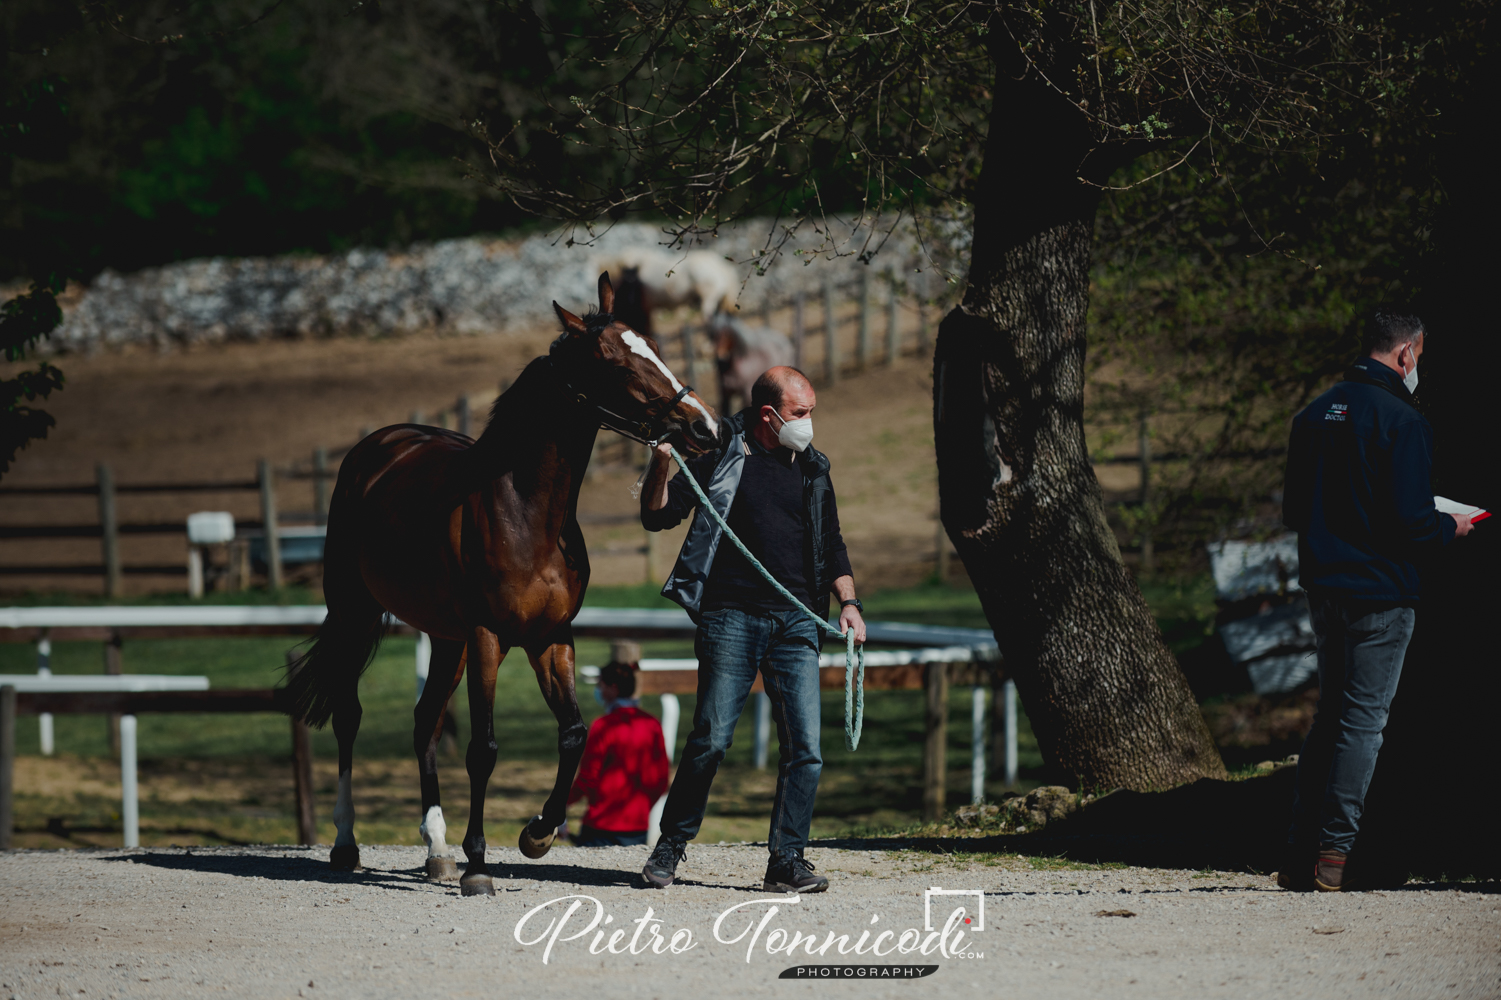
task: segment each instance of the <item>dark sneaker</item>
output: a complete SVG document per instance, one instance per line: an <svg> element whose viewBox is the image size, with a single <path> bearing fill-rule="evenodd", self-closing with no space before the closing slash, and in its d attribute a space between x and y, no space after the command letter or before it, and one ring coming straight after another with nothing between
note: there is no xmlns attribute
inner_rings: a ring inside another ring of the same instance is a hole
<svg viewBox="0 0 1501 1000"><path fill-rule="evenodd" d="M794 853L770 860L763 884L763 891L774 892L813 893L827 890L829 883L827 878L813 873L814 866L800 855Z"/></svg>
<svg viewBox="0 0 1501 1000"><path fill-rule="evenodd" d="M1314 873L1314 885L1317 890L1327 892L1337 892L1351 888L1345 878L1346 854L1335 850L1325 849L1319 851Z"/></svg>
<svg viewBox="0 0 1501 1000"><path fill-rule="evenodd" d="M1298 892L1309 892L1314 890L1314 880L1312 871L1301 868L1294 870L1282 870L1277 873L1277 883L1282 889Z"/></svg>
<svg viewBox="0 0 1501 1000"><path fill-rule="evenodd" d="M643 876L648 884L660 888L665 888L674 882L677 865L684 859L686 852L686 844L677 841L663 840L656 845L642 871Z"/></svg>

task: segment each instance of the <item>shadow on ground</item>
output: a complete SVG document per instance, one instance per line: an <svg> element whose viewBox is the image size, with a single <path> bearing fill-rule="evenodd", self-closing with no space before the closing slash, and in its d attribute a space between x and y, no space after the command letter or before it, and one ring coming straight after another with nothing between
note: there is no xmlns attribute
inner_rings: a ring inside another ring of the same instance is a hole
<svg viewBox="0 0 1501 1000"><path fill-rule="evenodd" d="M1053 857L1089 864L1115 863L1141 867L1271 874L1284 863L1284 844L1297 770L1287 766L1267 776L1237 781L1203 780L1164 792L1117 791L1034 834L986 837L833 839L818 841L816 846L870 850L903 849L950 853L998 853ZM1370 888L1397 888L1413 877L1446 881L1453 878L1480 879L1496 892L1499 873L1493 859L1466 848L1463 838L1449 838L1419 813L1404 809L1380 788L1374 788L1363 835L1351 857L1349 873ZM1454 816L1455 829L1480 828L1485 820L1472 807Z"/></svg>
<svg viewBox="0 0 1501 1000"><path fill-rule="evenodd" d="M153 851L105 856L108 861L145 865L172 871L189 871L277 881L318 882L337 885L365 885L407 891L430 885L423 867L383 869L371 866L357 872L333 871L327 860L327 847L314 847L304 853L278 854L253 853L222 849ZM581 865L526 862L513 864L491 858L490 867L500 889L506 880L549 882L598 887L632 887L642 882L636 867L610 870ZM458 865L461 872L468 867L462 860Z"/></svg>

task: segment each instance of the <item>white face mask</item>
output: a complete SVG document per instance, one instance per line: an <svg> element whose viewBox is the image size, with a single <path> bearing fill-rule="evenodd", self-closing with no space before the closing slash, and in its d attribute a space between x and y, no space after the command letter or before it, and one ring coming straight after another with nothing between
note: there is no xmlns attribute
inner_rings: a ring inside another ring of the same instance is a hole
<svg viewBox="0 0 1501 1000"><path fill-rule="evenodd" d="M1412 358L1412 369L1404 374L1403 382L1405 387L1410 394L1415 393L1419 383L1414 345L1408 344L1408 350L1409 354Z"/></svg>
<svg viewBox="0 0 1501 1000"><path fill-rule="evenodd" d="M802 452L811 444L814 434L811 417L792 420L787 420L777 413L778 418L782 420L782 425L777 435L780 444L795 452Z"/></svg>

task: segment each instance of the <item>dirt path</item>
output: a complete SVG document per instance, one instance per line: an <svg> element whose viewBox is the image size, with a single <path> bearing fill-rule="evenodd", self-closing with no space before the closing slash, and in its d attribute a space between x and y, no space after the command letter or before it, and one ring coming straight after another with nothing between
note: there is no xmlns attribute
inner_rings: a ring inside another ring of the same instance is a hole
<svg viewBox="0 0 1501 1000"><path fill-rule="evenodd" d="M663 893L635 888L644 848L558 849L540 862L525 862L514 849L498 851L498 894L464 899L453 884L431 885L419 878L420 849L364 847L365 873L332 875L324 862L326 848L221 848L24 852L0 856L0 994L4 997L430 997L434 996L657 997L797 995L1129 997L1495 997L1501 982L1496 886L1411 885L1403 890L1337 896L1282 893L1264 876L1136 869L1034 869L1043 862L1012 858L968 860L898 851L813 849L809 855L834 882L829 894L795 899L760 892L764 847L691 846L680 884ZM852 963L937 966L924 981L788 982L776 977L791 966ZM984 892L984 928L973 896L933 897L935 930L962 904L942 954L924 930L924 891L932 887ZM839 939L888 949L908 928L932 953L838 956ZM779 952L796 932L834 943L823 957ZM614 953L589 953L597 899L604 931L623 930Z"/></svg>

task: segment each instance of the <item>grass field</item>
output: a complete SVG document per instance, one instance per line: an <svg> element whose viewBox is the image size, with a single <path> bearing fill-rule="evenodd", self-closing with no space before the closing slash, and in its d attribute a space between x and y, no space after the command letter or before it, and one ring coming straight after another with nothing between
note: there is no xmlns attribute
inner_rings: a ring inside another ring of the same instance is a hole
<svg viewBox="0 0 1501 1000"><path fill-rule="evenodd" d="M280 715L173 715L141 716L138 740L142 762L142 841L148 843L288 842L293 840L288 724ZM824 693L825 767L814 833L823 836L912 824L920 814L923 701L920 691L872 691L867 693L864 737L854 754L843 747L843 693ZM38 720L23 716L18 725L17 845L34 847L119 843L118 768L108 755L107 722L99 716L58 716L55 721L58 758L37 757ZM411 710L415 694L413 637L390 636L384 643L361 683L363 722L355 753L360 838L374 842L416 843L418 803L411 743ZM540 805L554 775L556 729L524 656L517 651L501 667L495 705L501 764L493 781L486 817L497 843L509 839ZM290 639L237 638L217 640L144 640L126 643L123 660L128 673L203 674L215 688L268 687L278 684ZM711 840L764 839L776 768L759 772L752 765L753 717L748 709L720 775L702 837ZM987 627L976 593L966 588L932 585L874 593L864 598L871 619ZM1180 654L1203 640L1213 613L1212 592L1199 581L1191 585L1157 584L1145 588L1170 643ZM950 806L968 801L971 692L962 686L950 693ZM329 841L337 748L331 730L314 733L318 808ZM56 643L51 662L55 674L93 674L101 671L103 646L97 643ZM665 604L652 586L591 588L589 605L646 608ZM445 761L442 777L451 829L464 823L467 782L460 757ZM1022 789L1038 784L1043 764L1023 709L1018 720ZM33 646L0 645L0 674L34 671ZM313 593L217 595L217 599L238 604L252 600L300 603L318 599ZM605 641L580 640L578 663L601 664L609 657ZM691 656L687 641L644 642L647 656ZM695 698L682 695L678 749L689 731ZM467 696L462 685L454 702L463 740L468 735ZM580 705L590 721L603 710L585 689ZM647 697L642 707L657 714L657 698ZM60 603L50 594L26 603ZM137 603L182 599L148 597Z"/></svg>

